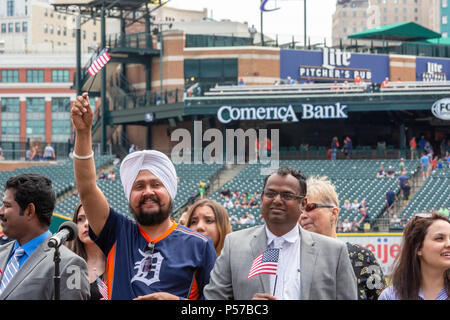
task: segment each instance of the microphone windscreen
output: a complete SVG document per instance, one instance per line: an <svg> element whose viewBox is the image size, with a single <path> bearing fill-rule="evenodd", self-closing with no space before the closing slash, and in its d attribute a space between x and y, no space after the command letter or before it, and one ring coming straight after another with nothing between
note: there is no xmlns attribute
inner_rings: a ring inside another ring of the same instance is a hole
<svg viewBox="0 0 450 320"><path fill-rule="evenodd" d="M75 239L78 234L78 228L76 224L74 222L70 221L65 221L67 222L62 223L58 229L58 232L64 229L70 230L69 231L70 233L66 240L67 241L71 241Z"/></svg>

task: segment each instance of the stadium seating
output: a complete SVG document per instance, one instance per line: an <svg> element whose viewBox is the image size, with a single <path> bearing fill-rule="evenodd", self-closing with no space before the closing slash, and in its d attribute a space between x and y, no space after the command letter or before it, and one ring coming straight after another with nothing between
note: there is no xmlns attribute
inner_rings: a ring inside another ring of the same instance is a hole
<svg viewBox="0 0 450 320"><path fill-rule="evenodd" d="M429 212L434 210L438 210L444 205L448 208L450 205L450 168L443 168L434 170L421 188L410 202L406 206L399 216L404 215L408 221L415 213L422 212Z"/></svg>
<svg viewBox="0 0 450 320"><path fill-rule="evenodd" d="M314 175L327 176L336 187L341 207L345 199L349 199L352 203L356 198L360 204L363 199L367 199L369 216L372 221L380 216L384 211L386 207L385 194L391 186L397 195L400 191L397 178L400 172L400 160L339 160L335 161L323 160L285 160L280 162L280 165L290 165L300 170L308 176ZM235 178L225 184L221 190L229 189L232 193L236 190L239 192L248 192L252 195L256 192L262 191L265 175L261 175L262 165L247 165ZM228 209L230 216L235 216L238 220L244 213L250 213L257 219L256 224L260 223L260 208L238 208ZM379 168L382 164L385 168L392 166L396 174L396 178L376 178L376 173ZM350 221L354 218L360 219L361 215L359 212L341 209L340 216L341 222L347 217ZM417 161L411 160L405 160L405 168L410 176L417 171ZM208 197L224 204L225 200L221 195L219 190ZM248 225L241 226L237 224L232 227L236 230L250 226Z"/></svg>

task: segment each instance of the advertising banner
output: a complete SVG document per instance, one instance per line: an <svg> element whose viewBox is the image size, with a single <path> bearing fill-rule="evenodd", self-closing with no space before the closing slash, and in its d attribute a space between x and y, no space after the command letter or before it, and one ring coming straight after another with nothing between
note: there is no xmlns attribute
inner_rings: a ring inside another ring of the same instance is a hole
<svg viewBox="0 0 450 320"><path fill-rule="evenodd" d="M402 238L402 234L398 233L374 234L369 233L367 234L348 234L340 233L337 238L342 241L360 245L372 251L375 257L378 261L383 271L384 275L390 275L392 270L392 265L399 252Z"/></svg>
<svg viewBox="0 0 450 320"><path fill-rule="evenodd" d="M382 83L389 74L389 55L383 55L352 53L332 48L325 48L320 51L288 50L281 50L280 55L280 72L281 78L286 79L290 77L297 80L301 83L311 80L315 82L332 82L337 81L342 82L346 80L351 82L359 75L363 81L374 83Z"/></svg>
<svg viewBox="0 0 450 320"><path fill-rule="evenodd" d="M450 79L450 59L439 58L421 57L416 57L416 81L447 81L447 79Z"/></svg>

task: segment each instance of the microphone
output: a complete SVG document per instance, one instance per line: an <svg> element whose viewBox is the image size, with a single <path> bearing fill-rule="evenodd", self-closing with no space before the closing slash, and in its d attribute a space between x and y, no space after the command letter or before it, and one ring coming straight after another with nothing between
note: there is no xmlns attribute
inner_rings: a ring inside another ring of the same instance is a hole
<svg viewBox="0 0 450 320"><path fill-rule="evenodd" d="M77 225L73 222L71 221L67 221L60 225L60 226L57 233L51 237L48 241L48 246L50 247L57 248L62 245L65 241L70 241L74 239L75 239L78 234L78 230Z"/></svg>

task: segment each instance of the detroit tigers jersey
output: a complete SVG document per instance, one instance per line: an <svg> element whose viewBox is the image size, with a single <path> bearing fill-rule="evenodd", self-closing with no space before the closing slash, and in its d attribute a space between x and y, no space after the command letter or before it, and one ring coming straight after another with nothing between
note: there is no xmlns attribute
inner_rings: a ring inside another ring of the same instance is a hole
<svg viewBox="0 0 450 320"><path fill-rule="evenodd" d="M107 258L106 264L108 295L110 299L128 300L155 292L167 292L185 299L203 299L203 287L209 283L209 276L216 259L216 253L212 241L207 237L172 221L172 225L163 235L153 240L137 225L135 221L118 213L110 207L110 213L104 227L98 237L89 228L89 235L101 249Z"/></svg>

